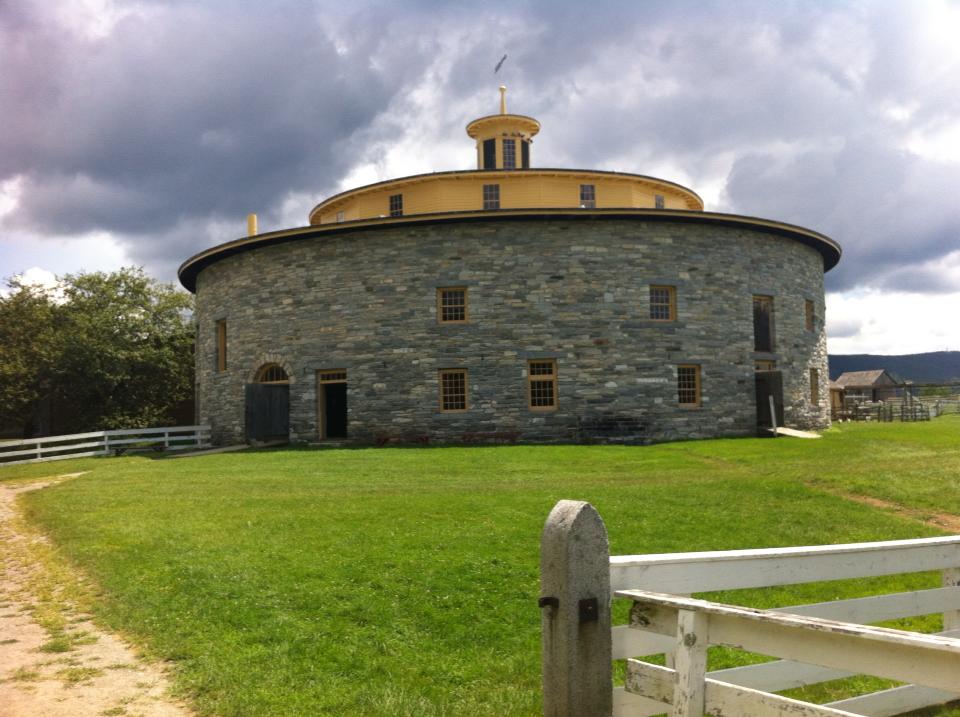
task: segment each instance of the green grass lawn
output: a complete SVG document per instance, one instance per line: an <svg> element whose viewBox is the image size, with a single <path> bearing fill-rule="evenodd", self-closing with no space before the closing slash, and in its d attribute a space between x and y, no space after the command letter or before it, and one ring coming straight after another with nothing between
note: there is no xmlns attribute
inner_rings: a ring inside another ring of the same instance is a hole
<svg viewBox="0 0 960 717"><path fill-rule="evenodd" d="M261 451L169 460L135 456L0 468L0 481L88 470L87 475L23 498L28 514L101 589L95 613L106 626L124 632L153 655L174 661L177 688L205 715L237 716L366 715L535 715L540 709L538 574L539 534L548 512L559 498L590 500L604 517L615 554L797 545L920 537L938 533L923 524L841 498L835 492L859 492L923 510L960 513L960 418L950 417L923 424L842 424L817 441L780 438L703 441L643 447L498 447ZM762 607L938 583L934 575L723 595ZM917 625L936 630L935 618Z"/></svg>

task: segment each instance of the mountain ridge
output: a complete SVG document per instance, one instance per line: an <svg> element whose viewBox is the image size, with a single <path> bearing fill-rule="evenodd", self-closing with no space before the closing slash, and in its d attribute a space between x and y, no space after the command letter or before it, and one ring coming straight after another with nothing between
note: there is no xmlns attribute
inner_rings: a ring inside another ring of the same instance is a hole
<svg viewBox="0 0 960 717"><path fill-rule="evenodd" d="M895 355L871 354L828 355L830 380L835 380L840 374L851 371L861 371L879 369L884 369L903 380L908 380L917 383L960 383L960 351L939 351L922 353Z"/></svg>

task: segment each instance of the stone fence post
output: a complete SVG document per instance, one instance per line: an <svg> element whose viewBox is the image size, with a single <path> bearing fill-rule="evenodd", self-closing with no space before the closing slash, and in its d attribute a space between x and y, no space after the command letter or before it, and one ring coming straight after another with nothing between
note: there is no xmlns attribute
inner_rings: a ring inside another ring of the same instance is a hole
<svg viewBox="0 0 960 717"><path fill-rule="evenodd" d="M541 612L544 717L609 717L612 713L612 669L609 560L609 547L605 525L597 512L588 502L560 500L546 519L541 539Z"/></svg>

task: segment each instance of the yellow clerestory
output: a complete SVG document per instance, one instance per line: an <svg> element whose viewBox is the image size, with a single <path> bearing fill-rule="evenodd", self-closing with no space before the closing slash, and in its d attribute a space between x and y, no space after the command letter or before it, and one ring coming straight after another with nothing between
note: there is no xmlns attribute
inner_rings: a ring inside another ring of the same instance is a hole
<svg viewBox="0 0 960 717"><path fill-rule="evenodd" d="M653 209L703 211L703 202L695 192L678 184L649 176L607 171L572 169L531 169L532 143L540 128L540 123L532 117L506 113L506 87L500 86L500 113L475 119L466 126L467 134L476 141L477 169L415 175L359 187L333 196L320 203L310 213L310 224L315 225L381 218L460 212L536 209Z"/></svg>

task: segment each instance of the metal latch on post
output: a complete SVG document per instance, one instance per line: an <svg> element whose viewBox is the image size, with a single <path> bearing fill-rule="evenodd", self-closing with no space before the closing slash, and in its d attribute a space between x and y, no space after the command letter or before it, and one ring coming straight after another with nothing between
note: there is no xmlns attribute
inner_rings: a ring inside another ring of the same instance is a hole
<svg viewBox="0 0 960 717"><path fill-rule="evenodd" d="M597 598L585 598L578 601L579 622L582 623L599 621L599 606Z"/></svg>

